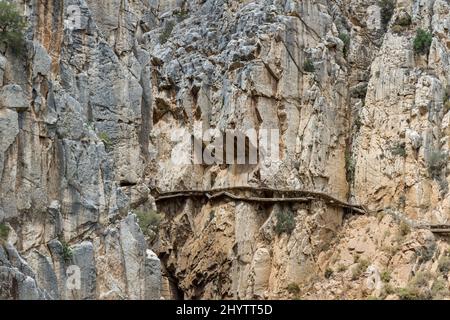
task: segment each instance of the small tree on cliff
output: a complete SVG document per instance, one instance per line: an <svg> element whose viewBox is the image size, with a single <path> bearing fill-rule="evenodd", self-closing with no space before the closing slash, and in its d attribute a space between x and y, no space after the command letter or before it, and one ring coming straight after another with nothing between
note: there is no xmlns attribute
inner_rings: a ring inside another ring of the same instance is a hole
<svg viewBox="0 0 450 320"><path fill-rule="evenodd" d="M429 53L433 38L431 33L419 28L417 31L416 36L414 39L414 44L413 42L414 49L417 54L427 54Z"/></svg>
<svg viewBox="0 0 450 320"><path fill-rule="evenodd" d="M0 1L0 44L5 44L10 47L14 50L19 50L23 43L23 32L25 28L26 24L24 18L20 14L14 4L4 1Z"/></svg>

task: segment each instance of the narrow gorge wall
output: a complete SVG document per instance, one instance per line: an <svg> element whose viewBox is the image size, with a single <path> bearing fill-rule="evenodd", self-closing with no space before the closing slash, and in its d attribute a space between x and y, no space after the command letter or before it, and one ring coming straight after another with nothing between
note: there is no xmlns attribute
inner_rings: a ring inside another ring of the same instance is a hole
<svg viewBox="0 0 450 320"><path fill-rule="evenodd" d="M148 119L142 120L149 110L144 97L150 94L150 87L142 85L148 72L145 60L148 54L135 46L135 30L141 18L151 23L150 5L130 4L130 8L107 2L102 5L96 1L16 1L27 18L29 26L26 33L26 48L19 54L5 47L1 56L2 84L0 99L1 154L0 159L0 218L10 228L8 242L1 254L0 284L2 297L10 298L115 299L160 299L160 260L151 252L134 216L128 214L134 208L147 202L150 194L146 178L147 147L144 143L149 134ZM80 273L79 283L67 284ZM78 273L70 268L78 266Z"/></svg>
<svg viewBox="0 0 450 320"><path fill-rule="evenodd" d="M397 288L406 288L419 272L430 271L429 287L442 285L433 295L447 295L449 281L441 262L447 258L447 239L414 227L420 223L448 223L448 160L449 40L450 3L445 0L397 0L392 15L386 20L386 1L360 0L157 1L32 0L15 2L27 18L26 47L19 55L6 46L0 47L0 218L8 232L0 257L0 298L150 299L303 298L399 298ZM182 134L200 128L224 131L278 130L279 160L255 164L176 164L173 160L188 150L193 141ZM209 189L244 185L316 191L369 208L370 214L359 216L316 199L307 203L254 204L245 201L184 199L155 203L157 192L190 189ZM165 214L157 235L150 237L134 213L157 211ZM418 27L431 32L433 38L429 54L415 54L413 45ZM71 266L80 267L81 289L67 290L67 279L73 276ZM277 227L282 216L294 219L289 233Z"/></svg>

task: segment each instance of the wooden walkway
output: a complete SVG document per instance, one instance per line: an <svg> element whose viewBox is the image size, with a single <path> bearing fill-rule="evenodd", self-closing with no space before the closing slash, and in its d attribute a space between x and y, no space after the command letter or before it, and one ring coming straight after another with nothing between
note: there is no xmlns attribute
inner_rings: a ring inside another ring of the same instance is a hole
<svg viewBox="0 0 450 320"><path fill-rule="evenodd" d="M209 200L217 200L226 198L237 201L264 203L306 203L320 200L331 206L346 209L352 213L363 214L384 212L384 210L370 212L363 206L348 203L322 192L293 189L279 189L262 187L241 186L237 187L216 188L207 190L196 189L190 190L165 191L155 190L155 203L185 198L205 198ZM450 224L424 224L417 228L430 230L432 233L442 235L450 235Z"/></svg>
<svg viewBox="0 0 450 320"><path fill-rule="evenodd" d="M367 210L363 207L359 205L353 205L322 192L311 191L291 189L279 189L260 187L244 186L240 187L216 188L208 190L189 190L167 191L166 192L158 191L154 201L159 202L181 198L198 198L203 197L211 200L223 198L227 198L238 201L268 203L303 203L320 200L331 206L347 209L359 214L366 214Z"/></svg>

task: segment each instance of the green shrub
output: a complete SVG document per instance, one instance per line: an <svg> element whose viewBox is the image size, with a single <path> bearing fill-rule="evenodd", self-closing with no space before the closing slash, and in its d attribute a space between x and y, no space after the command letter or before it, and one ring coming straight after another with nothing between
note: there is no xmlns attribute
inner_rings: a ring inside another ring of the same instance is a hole
<svg viewBox="0 0 450 320"><path fill-rule="evenodd" d="M329 279L333 274L334 273L332 269L328 268L325 270L324 277L327 279Z"/></svg>
<svg viewBox="0 0 450 320"><path fill-rule="evenodd" d="M298 295L300 293L300 289L298 285L299 284L294 283L290 283L287 287L288 294L289 293L294 295Z"/></svg>
<svg viewBox="0 0 450 320"><path fill-rule="evenodd" d="M393 33L399 34L406 30L412 23L412 20L410 15L405 12L403 12L403 14L398 17L391 29Z"/></svg>
<svg viewBox="0 0 450 320"><path fill-rule="evenodd" d="M426 247L422 247L417 250L417 255L420 259L422 263L425 262L430 261L433 257L435 254L435 252L437 247L436 243L432 243L429 247L425 248Z"/></svg>
<svg viewBox="0 0 450 320"><path fill-rule="evenodd" d="M361 277L361 276L367 269L369 265L369 263L368 261L363 259L359 259L357 265L353 268L352 273L352 280L356 280Z"/></svg>
<svg viewBox="0 0 450 320"><path fill-rule="evenodd" d="M346 33L340 33L338 37L343 43L344 44L343 51L344 56L347 56L350 46L350 36Z"/></svg>
<svg viewBox="0 0 450 320"><path fill-rule="evenodd" d="M395 289L390 284L386 283L384 286L384 293L387 295L393 294L395 293Z"/></svg>
<svg viewBox="0 0 450 320"><path fill-rule="evenodd" d="M428 297L427 299L423 299L421 294L419 290L416 288L408 287L404 287L406 288L400 288L396 290L396 294L398 295L400 300L428 300Z"/></svg>
<svg viewBox="0 0 450 320"><path fill-rule="evenodd" d="M112 141L111 140L106 132L100 132L98 135L99 139L103 142L106 147L110 147L112 145Z"/></svg>
<svg viewBox="0 0 450 320"><path fill-rule="evenodd" d="M440 258L438 262L438 267L439 271L445 275L447 275L450 271L450 257L446 256L444 256Z"/></svg>
<svg viewBox="0 0 450 320"><path fill-rule="evenodd" d="M391 152L393 156L398 156L403 158L406 157L406 143L402 142L396 142L390 149Z"/></svg>
<svg viewBox="0 0 450 320"><path fill-rule="evenodd" d="M295 222L294 215L292 212L288 211L280 211L276 213L277 221L275 227L275 231L279 236L283 233L291 234L292 232L295 228Z"/></svg>
<svg viewBox="0 0 450 320"><path fill-rule="evenodd" d="M176 13L175 14L176 18L177 16L177 21L180 22L184 20L189 17L189 12L187 10L183 9L182 10Z"/></svg>
<svg viewBox="0 0 450 320"><path fill-rule="evenodd" d="M411 232L411 228L410 228L409 224L403 221L401 221L399 228L399 232L402 237L403 235L403 237L407 235Z"/></svg>
<svg viewBox="0 0 450 320"><path fill-rule="evenodd" d="M316 72L315 71L315 67L313 63L310 59L306 59L304 63L304 71L310 73Z"/></svg>
<svg viewBox="0 0 450 320"><path fill-rule="evenodd" d="M433 299L441 299L449 295L449 291L447 283L444 279L440 278L434 281L432 286L431 289L431 295Z"/></svg>
<svg viewBox="0 0 450 320"><path fill-rule="evenodd" d="M407 287L398 289L397 294L401 300L430 300L432 297L432 293L430 289L429 290L429 285L430 281L434 279L434 275L429 272L418 272L408 283Z"/></svg>
<svg viewBox="0 0 450 320"><path fill-rule="evenodd" d="M339 265L338 266L338 267L337 271L340 272L345 272L347 270L347 266L343 265L345 264L341 264Z"/></svg>
<svg viewBox="0 0 450 320"><path fill-rule="evenodd" d="M62 255L65 262L70 262L73 256L73 253L70 247L64 240L60 240L60 241L62 245Z"/></svg>
<svg viewBox="0 0 450 320"><path fill-rule="evenodd" d="M360 115L358 114L354 119L353 126L354 124L355 130L356 131L358 132L362 126L363 125Z"/></svg>
<svg viewBox="0 0 450 320"><path fill-rule="evenodd" d="M367 84L361 84L363 85L358 85L352 88L351 91L351 97L361 99L365 99L365 98L367 94Z"/></svg>
<svg viewBox="0 0 450 320"><path fill-rule="evenodd" d="M9 235L10 230L8 226L5 225L7 224L1 223L0 226L0 243L1 243L7 240Z"/></svg>
<svg viewBox="0 0 450 320"><path fill-rule="evenodd" d="M24 18L22 17L17 9L16 5L5 1L0 1L0 43L4 43L10 47L15 51L20 51L23 45L24 41L24 37L23 33L26 26Z"/></svg>
<svg viewBox="0 0 450 320"><path fill-rule="evenodd" d="M442 278L437 278L436 275L430 272L418 272L408 283L408 285L404 288L400 288L396 290L396 294L403 300L422 300L441 299L449 295L450 291L449 293L447 282Z"/></svg>
<svg viewBox="0 0 450 320"><path fill-rule="evenodd" d="M150 236L156 234L158 231L161 223L165 215L157 213L156 211L151 210L149 211L136 211L134 212L136 215L138 219L138 223L141 229L145 235Z"/></svg>
<svg viewBox="0 0 450 320"><path fill-rule="evenodd" d="M379 2L381 18L382 25L385 27L388 25L393 15L395 8L395 4L394 0L380 0Z"/></svg>
<svg viewBox="0 0 450 320"><path fill-rule="evenodd" d="M416 36L413 43L414 51L418 54L428 54L432 41L432 37L431 33L419 28L417 31Z"/></svg>
<svg viewBox="0 0 450 320"><path fill-rule="evenodd" d="M401 194L399 197L398 201L398 205L401 207L405 207L406 203L406 201L407 199L405 194Z"/></svg>
<svg viewBox="0 0 450 320"><path fill-rule="evenodd" d="M447 165L448 157L447 153L439 150L432 150L430 154L427 162L428 168L429 173L432 178L435 179L439 178L443 168Z"/></svg>
<svg viewBox="0 0 450 320"><path fill-rule="evenodd" d="M446 114L449 110L450 112L450 100L448 100L444 102L444 110Z"/></svg>
<svg viewBox="0 0 450 320"><path fill-rule="evenodd" d="M448 86L444 91L443 97L443 101L444 111L446 114L450 109L450 86Z"/></svg>
<svg viewBox="0 0 450 320"><path fill-rule="evenodd" d="M448 100L450 100L450 85L446 85L448 86L444 89L443 98L443 100L444 102Z"/></svg>
<svg viewBox="0 0 450 320"><path fill-rule="evenodd" d="M385 283L389 283L391 279L391 272L389 270L385 270L381 273L380 277L381 275L381 280Z"/></svg>
<svg viewBox="0 0 450 320"><path fill-rule="evenodd" d="M171 35L175 26L176 25L174 21L168 21L165 25L161 34L160 35L159 40L161 44L165 44L167 42Z"/></svg>
<svg viewBox="0 0 450 320"><path fill-rule="evenodd" d="M215 210L211 210L213 211L210 211L209 216L209 222L211 222L215 217Z"/></svg>
<svg viewBox="0 0 450 320"><path fill-rule="evenodd" d="M410 283L415 286L420 287L427 287L430 281L433 280L434 277L432 273L427 271L423 272L418 272L412 279Z"/></svg>

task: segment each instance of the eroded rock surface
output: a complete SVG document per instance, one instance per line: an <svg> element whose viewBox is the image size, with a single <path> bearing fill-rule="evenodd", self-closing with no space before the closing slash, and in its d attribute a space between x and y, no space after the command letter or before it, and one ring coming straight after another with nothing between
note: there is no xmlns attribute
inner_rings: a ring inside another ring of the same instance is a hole
<svg viewBox="0 0 450 320"><path fill-rule="evenodd" d="M379 0L306 1L282 0L231 1L219 0L193 1L112 1L70 0L65 2L16 0L28 23L24 50L18 55L5 45L0 46L0 219L4 245L0 252L0 297L19 299L140 299L295 298L400 298L408 294L448 297L448 242L419 225L449 222L448 156L449 92L449 2L442 0L395 1L391 18ZM191 135L197 128L240 132L278 130L279 160L250 164L178 164L173 162L190 150ZM154 204L156 190L207 189L241 185L318 191L348 202L364 205L371 213L362 217L316 200L306 203L257 204L243 201L182 199ZM156 235L140 230L145 215L156 209L166 215ZM433 35L429 54L415 53L413 42L419 27ZM430 288L411 288L418 274L427 279ZM280 220L287 219L289 227L280 228Z"/></svg>

